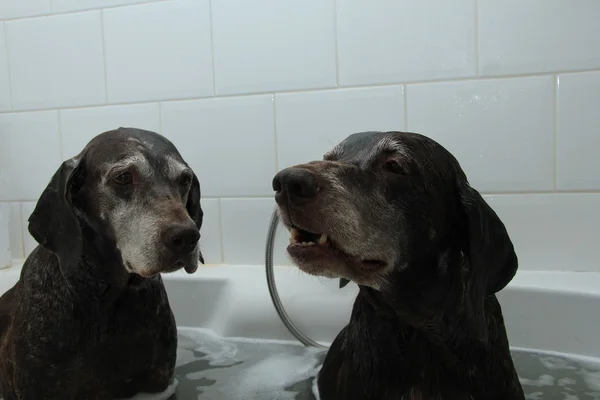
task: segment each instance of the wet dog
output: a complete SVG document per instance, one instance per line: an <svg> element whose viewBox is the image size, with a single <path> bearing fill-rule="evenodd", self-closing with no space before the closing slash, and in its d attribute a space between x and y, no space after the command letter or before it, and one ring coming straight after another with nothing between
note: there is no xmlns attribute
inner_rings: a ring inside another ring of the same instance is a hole
<svg viewBox="0 0 600 400"><path fill-rule="evenodd" d="M318 376L318 388L322 400L524 400L524 395L512 360L500 305L495 295L511 281L518 269L518 260L505 226L476 190L471 187L457 160L438 143L420 134L395 132L364 132L351 135L324 156L324 160L311 162L282 170L272 179L280 216L291 233L288 253L299 268L309 274L354 281L360 286L350 320L331 345Z"/></svg>
<svg viewBox="0 0 600 400"><path fill-rule="evenodd" d="M106 400L131 396L139 392L157 393L166 389L173 377L177 343L176 325L160 275L183 268L193 274L202 258L199 243L203 214L200 203L200 186L196 176L171 142L157 133L130 128L120 128L95 136L79 155L64 162L56 172L39 199L29 219L29 232L39 244L27 258L17 284L0 298L0 389L4 400L40 400L49 399L72 400Z"/></svg>

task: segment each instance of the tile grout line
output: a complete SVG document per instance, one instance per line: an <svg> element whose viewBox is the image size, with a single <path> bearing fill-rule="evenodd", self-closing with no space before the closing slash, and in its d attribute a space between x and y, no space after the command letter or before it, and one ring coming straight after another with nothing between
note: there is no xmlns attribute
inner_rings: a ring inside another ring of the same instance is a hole
<svg viewBox="0 0 600 400"><path fill-rule="evenodd" d="M215 62L214 39L214 32L213 15L212 0L208 0L209 14L209 31L210 37L211 53L212 71L213 93L214 98L217 96L216 87L216 79Z"/></svg>
<svg viewBox="0 0 600 400"><path fill-rule="evenodd" d="M474 39L475 45L475 73L476 77L480 77L479 48L479 0L474 0L475 4L474 3L475 9L475 41Z"/></svg>
<svg viewBox="0 0 600 400"><path fill-rule="evenodd" d="M340 83L339 74L339 54L338 31L338 0L333 0L333 14L334 44L335 62L336 84L336 88L339 88Z"/></svg>
<svg viewBox="0 0 600 400"><path fill-rule="evenodd" d="M105 102L107 105L109 101L108 98L108 92L107 61L106 46L104 16L104 10L101 10L100 16L101 22L102 49L103 55L103 68L104 72L105 94Z"/></svg>
<svg viewBox="0 0 600 400"><path fill-rule="evenodd" d="M9 50L6 23L1 22L3 31L5 46L5 51L7 70L8 85L8 89L10 100L10 106L11 110L9 112L14 112L14 103L13 96L12 83L10 69L10 63Z"/></svg>
<svg viewBox="0 0 600 400"><path fill-rule="evenodd" d="M558 123L559 119L558 115L559 109L558 104L559 98L559 78L558 74L554 74L554 86L553 90L554 98L554 109L553 128L554 158L554 190L557 191L558 189L557 180L558 182Z"/></svg>
<svg viewBox="0 0 600 400"><path fill-rule="evenodd" d="M26 257L25 240L25 228L23 207L23 203L19 201L19 210L20 216L19 221L21 229L21 235L22 254L24 258Z"/></svg>
<svg viewBox="0 0 600 400"><path fill-rule="evenodd" d="M407 85L403 85L404 109L403 111L404 113L405 131L409 132L408 131L408 125L409 127L408 120L408 92Z"/></svg>
<svg viewBox="0 0 600 400"><path fill-rule="evenodd" d="M275 149L274 147L275 157L275 175L279 170L279 163L278 142L277 117L276 98L275 94L272 95L273 107L273 117L274 137L274 141Z"/></svg>
<svg viewBox="0 0 600 400"><path fill-rule="evenodd" d="M224 240L223 227L222 206L222 198L217 198L218 202L218 210L220 241L221 263L225 263L225 257Z"/></svg>
<svg viewBox="0 0 600 400"><path fill-rule="evenodd" d="M162 113L163 113L162 108L162 102L158 102L158 108L159 116L158 114L159 122L159 128L160 132L159 133L164 136L163 126L163 122Z"/></svg>
<svg viewBox="0 0 600 400"><path fill-rule="evenodd" d="M574 190L557 190L550 189L546 190L520 191L513 190L501 191L488 191L478 190L482 196L524 196L547 195L588 195L590 194L595 195L600 194L600 189ZM253 199L274 200L273 195L269 194L270 195L237 195L217 196L219 195L211 196L202 196L202 198L207 200L212 199ZM0 202L16 203L23 202L33 203L37 201L37 199L8 199L4 200L0 200Z"/></svg>
<svg viewBox="0 0 600 400"><path fill-rule="evenodd" d="M238 93L234 94L207 96L193 96L177 98L154 99L150 100L117 102L64 107L58 109L75 109L114 106L121 106L139 104L145 104L161 102L179 102L196 100L200 101L224 98L238 98L262 95L275 95L327 92L362 89L368 89L383 88L393 86L405 86L450 83L484 82L489 81L544 77L550 77L560 74L574 74L596 72L600 72L600 68L595 69L570 71L563 71L517 75L492 76L461 78L448 78L425 81L418 81L402 83L395 82L380 84L354 85L342 86L337 88L323 87L304 89L285 90L276 92L270 91ZM40 108L24 109L0 112L0 114L34 112L41 111L54 110L58 107L48 107ZM163 1L172 1L170 0L160 0Z"/></svg>
<svg viewBox="0 0 600 400"><path fill-rule="evenodd" d="M61 163L65 160L64 156L63 143L62 121L61 113L60 110L57 110L57 121L58 125L59 145L59 151L60 155Z"/></svg>
<svg viewBox="0 0 600 400"><path fill-rule="evenodd" d="M54 8L52 2L50 2L51 9L51 13L43 13L21 16L6 18L0 21L0 22L7 21L18 21L23 20L40 18L47 17L68 15L86 12L99 11L106 9L113 9L129 7L141 6L147 4L159 3L164 2L173 1L175 0L147 0L138 3L120 4L109 6L93 7L89 8L75 9L64 11L54 12ZM21 0L26 1L28 0Z"/></svg>

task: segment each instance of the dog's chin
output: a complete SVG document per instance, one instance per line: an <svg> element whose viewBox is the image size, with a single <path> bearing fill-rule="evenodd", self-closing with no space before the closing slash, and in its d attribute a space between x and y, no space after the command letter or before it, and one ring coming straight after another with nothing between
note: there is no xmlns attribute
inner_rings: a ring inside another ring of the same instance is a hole
<svg viewBox="0 0 600 400"><path fill-rule="evenodd" d="M337 278L341 277L349 279L357 283L372 286L377 281L379 276L387 270L387 263L379 260L362 259L347 253L326 234L316 234L297 228L290 228L290 243L286 250L290 257L300 270L312 275L330 278Z"/></svg>
<svg viewBox="0 0 600 400"><path fill-rule="evenodd" d="M198 268L198 260L193 259L182 261L178 261L166 268L165 268L160 272L164 273L171 273L183 269L189 274L193 274Z"/></svg>
<svg viewBox="0 0 600 400"><path fill-rule="evenodd" d="M199 263L196 257L189 257L184 260L178 260L174 262L164 263L161 268L149 269L142 269L144 268L137 269L132 267L131 264L127 264L127 268L130 273L138 275L143 278L149 278L153 277L162 273L172 273L179 270L183 269L189 274L193 274L198 268Z"/></svg>

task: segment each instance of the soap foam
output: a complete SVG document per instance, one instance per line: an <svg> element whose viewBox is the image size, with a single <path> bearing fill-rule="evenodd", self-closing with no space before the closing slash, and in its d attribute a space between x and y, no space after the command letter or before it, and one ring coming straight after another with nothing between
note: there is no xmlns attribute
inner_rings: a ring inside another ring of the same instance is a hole
<svg viewBox="0 0 600 400"><path fill-rule="evenodd" d="M168 400L171 396L175 394L178 384L179 386L179 381L175 378L171 384L167 387L165 391L158 393L153 394L151 393L139 393L132 397L127 399L114 399L117 400Z"/></svg>
<svg viewBox="0 0 600 400"><path fill-rule="evenodd" d="M263 399L292 400L299 393L285 390L286 388L302 381L315 377L315 370L314 365L318 360L315 358L300 356L273 355L257 363L244 371L231 383L227 398L232 400Z"/></svg>

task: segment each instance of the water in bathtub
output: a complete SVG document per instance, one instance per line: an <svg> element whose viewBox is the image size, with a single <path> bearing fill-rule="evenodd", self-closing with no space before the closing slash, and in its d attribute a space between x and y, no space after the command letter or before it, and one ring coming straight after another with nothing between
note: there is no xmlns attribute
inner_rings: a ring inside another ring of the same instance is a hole
<svg viewBox="0 0 600 400"><path fill-rule="evenodd" d="M179 344L175 383L168 392L159 397L137 395L136 400L315 400L315 377L324 358L326 350L305 347L293 342L284 342L221 338L211 331L203 329L181 329L179 333ZM542 353L525 350L513 350L513 357L528 400L600 400L600 360L586 360L559 354Z"/></svg>

